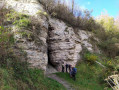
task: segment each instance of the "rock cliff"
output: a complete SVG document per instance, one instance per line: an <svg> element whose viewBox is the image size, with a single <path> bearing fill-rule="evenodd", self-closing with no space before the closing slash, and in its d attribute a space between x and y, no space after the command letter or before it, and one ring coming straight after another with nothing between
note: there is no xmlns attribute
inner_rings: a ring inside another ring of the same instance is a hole
<svg viewBox="0 0 119 90"><path fill-rule="evenodd" d="M7 0L6 2L7 8L12 8L18 12L24 13L30 16L33 16L36 21L37 22L38 22L37 30L35 31L38 31L34 33L34 26L31 31L34 35L36 37L35 40L31 41L26 40L28 39L23 38L18 34L14 33L17 32L17 28L14 27L16 26L12 26L15 38L17 39L16 44L24 50L27 54L28 62L31 63L30 67L42 68L40 69L46 70L48 63L52 64L57 70L62 62L68 63L74 66L75 66L78 61L81 60L81 53L85 47L86 48L92 52L99 52L98 47L97 49L96 45L91 43L91 38L94 37L92 33L82 30L78 29L74 29L74 28L68 25L64 22L55 18L51 18L48 14L46 16L46 11L44 10L42 5L36 0L14 0ZM39 11L44 13L44 15L40 16ZM94 39L96 40L95 37Z"/></svg>

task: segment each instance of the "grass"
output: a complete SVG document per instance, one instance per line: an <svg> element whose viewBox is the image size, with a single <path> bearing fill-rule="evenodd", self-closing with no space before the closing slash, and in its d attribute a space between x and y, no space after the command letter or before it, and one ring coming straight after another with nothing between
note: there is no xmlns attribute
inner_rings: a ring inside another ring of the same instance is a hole
<svg viewBox="0 0 119 90"><path fill-rule="evenodd" d="M112 89L107 87L106 83L103 82L105 81L103 81L101 76L103 76L100 74L105 73L101 71L103 71L103 68L96 64L92 65L89 65L84 62L81 63L77 65L77 70L76 81L75 81L72 79L70 77L68 73L56 73L56 75L57 75L62 78L63 78L70 83L71 83L76 90L104 90L104 88L107 88L107 90L112 90Z"/></svg>
<svg viewBox="0 0 119 90"><path fill-rule="evenodd" d="M27 75L23 74L22 75L18 74L20 75L19 78L16 78L15 74L16 76L16 74L12 69L8 70L6 69L0 68L0 79L1 77L0 84L0 90L67 90L63 87L64 86L60 84L56 81L51 79L44 76L42 71L37 69L28 69L27 73L25 74Z"/></svg>
<svg viewBox="0 0 119 90"><path fill-rule="evenodd" d="M28 68L28 65L30 64L27 63L26 54L20 47L19 49L16 45L17 48L14 48L15 44L14 40L15 42L14 36L11 32L11 29L5 28L2 26L0 26L0 90L66 90L63 85L54 80L51 79L44 76L43 71L38 69L34 69ZM11 21L12 23L13 24L21 29L30 27L29 24L30 24L29 17L29 16L17 13L17 12L12 11L9 13L5 14L0 14L0 16L3 15L2 17L4 17L4 20ZM0 18L0 22L2 22L4 26L4 24ZM28 33L24 33L22 34L26 34ZM2 12L4 13L4 11Z"/></svg>

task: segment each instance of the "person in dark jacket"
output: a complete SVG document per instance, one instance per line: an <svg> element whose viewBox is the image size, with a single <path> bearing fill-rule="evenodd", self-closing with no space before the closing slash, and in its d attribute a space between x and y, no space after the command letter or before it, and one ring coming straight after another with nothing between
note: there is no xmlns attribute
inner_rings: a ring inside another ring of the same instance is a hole
<svg viewBox="0 0 119 90"><path fill-rule="evenodd" d="M66 72L68 72L68 70L69 64L64 65L66 66Z"/></svg>
<svg viewBox="0 0 119 90"><path fill-rule="evenodd" d="M76 76L77 70L75 67L72 67L72 72L71 70L70 76L75 80L76 80Z"/></svg>
<svg viewBox="0 0 119 90"><path fill-rule="evenodd" d="M64 72L64 68L65 66L63 61L62 66L62 72Z"/></svg>
<svg viewBox="0 0 119 90"><path fill-rule="evenodd" d="M69 64L69 74L72 70L70 69L72 69L72 65Z"/></svg>

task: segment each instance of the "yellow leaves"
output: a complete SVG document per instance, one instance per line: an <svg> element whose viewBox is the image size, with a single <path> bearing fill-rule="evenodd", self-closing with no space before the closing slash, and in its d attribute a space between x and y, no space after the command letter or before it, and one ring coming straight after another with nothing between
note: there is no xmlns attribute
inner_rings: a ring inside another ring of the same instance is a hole
<svg viewBox="0 0 119 90"><path fill-rule="evenodd" d="M40 10L36 13L39 14L43 11Z"/></svg>
<svg viewBox="0 0 119 90"><path fill-rule="evenodd" d="M88 58L88 60L96 61L97 57L98 56L90 55Z"/></svg>
<svg viewBox="0 0 119 90"><path fill-rule="evenodd" d="M45 15L47 15L47 12L42 13Z"/></svg>
<svg viewBox="0 0 119 90"><path fill-rule="evenodd" d="M110 65L112 64L111 60L106 63Z"/></svg>
<svg viewBox="0 0 119 90"><path fill-rule="evenodd" d="M40 10L35 14L39 14L47 16L48 15L47 12L44 12Z"/></svg>
<svg viewBox="0 0 119 90"><path fill-rule="evenodd" d="M0 26L0 30L3 30L5 28L2 26Z"/></svg>
<svg viewBox="0 0 119 90"><path fill-rule="evenodd" d="M84 55L84 56L86 60L91 62L95 62L98 58L97 56L93 54L88 53Z"/></svg>
<svg viewBox="0 0 119 90"><path fill-rule="evenodd" d="M112 31L116 30L114 18L110 16L106 15L103 15L99 16L99 17L97 21L98 22L105 28L106 32Z"/></svg>

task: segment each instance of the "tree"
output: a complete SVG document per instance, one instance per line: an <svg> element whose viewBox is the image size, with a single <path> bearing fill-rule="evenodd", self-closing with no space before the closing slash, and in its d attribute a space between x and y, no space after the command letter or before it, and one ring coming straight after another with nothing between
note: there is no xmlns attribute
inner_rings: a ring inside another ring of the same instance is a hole
<svg viewBox="0 0 119 90"><path fill-rule="evenodd" d="M102 43L100 43L100 45L108 56L109 55L111 57L115 57L117 54L118 50L119 50L115 44L118 43L119 43L118 38L119 40L119 32L117 26L115 25L115 21L113 17L112 17L107 14L103 14L99 16L97 20L98 23L103 26L105 32L105 36L107 36L102 39Z"/></svg>
<svg viewBox="0 0 119 90"><path fill-rule="evenodd" d="M74 0L72 0L72 14L74 10Z"/></svg>
<svg viewBox="0 0 119 90"><path fill-rule="evenodd" d="M97 22L99 23L105 28L106 32L110 32L115 30L116 28L114 18L110 16L107 14L103 14L98 17Z"/></svg>

